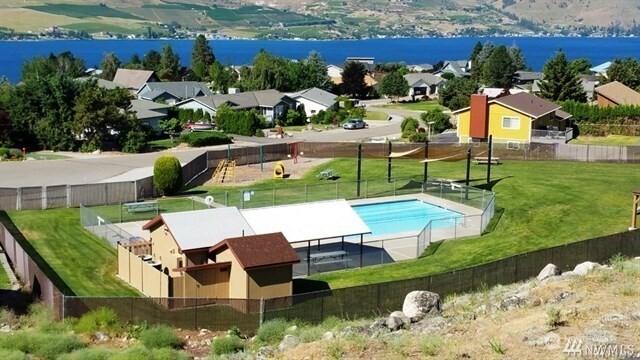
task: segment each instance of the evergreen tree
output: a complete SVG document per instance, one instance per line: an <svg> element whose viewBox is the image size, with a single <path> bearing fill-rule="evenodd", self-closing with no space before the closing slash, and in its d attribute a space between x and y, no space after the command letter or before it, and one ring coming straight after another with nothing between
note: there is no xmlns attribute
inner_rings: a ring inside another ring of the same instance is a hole
<svg viewBox="0 0 640 360"><path fill-rule="evenodd" d="M47 57L37 57L25 62L22 68L22 80L25 81L30 78L39 78L48 77L56 75L62 75L74 78L79 77L84 75L85 65L83 60L75 57L71 52L64 52L57 55L51 54Z"/></svg>
<svg viewBox="0 0 640 360"><path fill-rule="evenodd" d="M474 47L470 56L469 59L471 61L471 65L473 69L473 65L474 66L478 56L482 50L483 49L483 45L479 40L474 46Z"/></svg>
<svg viewBox="0 0 640 360"><path fill-rule="evenodd" d="M126 63L125 68L130 69L139 69L137 70L143 69L142 61L138 55L139 54L133 54L131 58L127 64Z"/></svg>
<svg viewBox="0 0 640 360"><path fill-rule="evenodd" d="M397 100L397 98L408 95L409 89L409 85L407 81L404 77L401 72L396 71L389 74L383 78L379 86L379 90L381 94L388 96Z"/></svg>
<svg viewBox="0 0 640 360"><path fill-rule="evenodd" d="M356 62L347 62L344 67L342 75L342 92L351 96L360 97L365 96L367 92L367 86L364 80L367 71L365 67L362 63Z"/></svg>
<svg viewBox="0 0 640 360"><path fill-rule="evenodd" d="M299 63L298 69L299 69L298 73L293 77L298 79L298 83L295 90L301 90L315 87L327 90L331 88L331 83L327 73L326 67L327 65L323 58L316 52L311 52L307 58Z"/></svg>
<svg viewBox="0 0 640 360"><path fill-rule="evenodd" d="M515 71L528 69L527 68L526 61L524 55L521 50L521 49L515 46L512 46L508 48L508 52L514 66L515 70Z"/></svg>
<svg viewBox="0 0 640 360"><path fill-rule="evenodd" d="M514 74L516 70L516 66L514 64L509 52L505 46L499 46L494 49L491 54L482 65L482 80L484 84L490 87L510 88L512 83Z"/></svg>
<svg viewBox="0 0 640 360"><path fill-rule="evenodd" d="M212 91L218 92L223 94L227 93L229 88L236 82L237 78L235 71L233 69L224 67L220 62L216 61L210 66L209 71L210 87Z"/></svg>
<svg viewBox="0 0 640 360"><path fill-rule="evenodd" d="M590 74L591 72L592 65L589 59L585 58L577 58L579 59L572 60L570 63L571 68L578 74Z"/></svg>
<svg viewBox="0 0 640 360"><path fill-rule="evenodd" d="M483 72L484 63L490 56L496 47L491 43L485 43L480 51L479 51L471 65L471 74L474 79L478 81L482 78Z"/></svg>
<svg viewBox="0 0 640 360"><path fill-rule="evenodd" d="M161 80L166 81L180 81L180 60L179 56L175 53L170 45L164 45L160 61L158 76Z"/></svg>
<svg viewBox="0 0 640 360"><path fill-rule="evenodd" d="M455 110L469 106L470 98L471 94L475 94L478 89L477 83L471 79L461 78L457 77L446 82L440 91L439 98L440 103L451 110Z"/></svg>
<svg viewBox="0 0 640 360"><path fill-rule="evenodd" d="M101 63L102 74L101 75L102 79L112 81L119 67L120 69L121 63L117 56L113 53L107 53L103 59Z"/></svg>
<svg viewBox="0 0 640 360"><path fill-rule="evenodd" d="M564 53L565 52L559 51L554 58L550 59L545 65L543 70L544 78L540 83L541 96L553 101L563 101L572 100L582 102L586 102L586 95L580 79L575 71L570 65Z"/></svg>
<svg viewBox="0 0 640 360"><path fill-rule="evenodd" d="M607 71L607 81L618 81L635 90L640 90L640 62L633 58L628 58L624 59L615 59Z"/></svg>
<svg viewBox="0 0 640 360"><path fill-rule="evenodd" d="M160 68L161 59L162 57L160 53L155 50L149 50L151 51L147 52L143 58L142 63L144 69L147 70L155 71L156 73L160 71L161 67Z"/></svg>
<svg viewBox="0 0 640 360"><path fill-rule="evenodd" d="M215 61L215 56L207 40L204 35L201 34L196 37L192 51L191 68L193 74L197 80L203 81L207 80L209 68Z"/></svg>

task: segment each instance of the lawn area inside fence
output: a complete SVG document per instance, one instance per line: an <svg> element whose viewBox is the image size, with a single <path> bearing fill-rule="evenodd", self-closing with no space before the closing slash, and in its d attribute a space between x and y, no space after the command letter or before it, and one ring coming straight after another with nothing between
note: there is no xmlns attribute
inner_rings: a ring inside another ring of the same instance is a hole
<svg viewBox="0 0 640 360"><path fill-rule="evenodd" d="M631 191L640 186L640 164L630 164L565 162L506 161L501 165L492 167L493 190L496 194L496 214L489 233L481 237L444 242L431 255L418 259L381 266L315 275L313 279L326 280L332 288L416 277L487 262L517 254L626 230L630 219ZM85 231L80 224L79 209L51 209L53 210L11 212L10 216L30 243L77 295L102 296L120 296L136 294L126 284L116 278L116 251L106 242ZM311 170L303 179L269 180L250 186L237 187L231 186L201 187L190 190L188 195L204 196L212 194L217 202L223 203L226 195L229 205L251 207L272 205L275 192L277 205L305 200L305 184L307 201L334 198L336 186L339 197L349 197L355 194L355 159L338 159ZM365 159L362 165L363 179L368 179L368 189L362 184L361 191L368 191L368 198L394 190L392 183L386 183L387 162L383 159ZM430 163L428 177L462 180L465 174L465 161ZM421 179L423 168L416 160L393 160L393 177ZM159 201L159 208L169 211L190 210L198 205L189 199L169 199ZM484 185L486 166L472 165L471 186ZM340 175L340 180L321 180L316 177L320 171L330 168ZM244 189L266 195L244 204L241 194ZM104 208L111 212L114 218L120 217L121 205ZM137 215L134 220L147 220L156 214L148 213Z"/></svg>

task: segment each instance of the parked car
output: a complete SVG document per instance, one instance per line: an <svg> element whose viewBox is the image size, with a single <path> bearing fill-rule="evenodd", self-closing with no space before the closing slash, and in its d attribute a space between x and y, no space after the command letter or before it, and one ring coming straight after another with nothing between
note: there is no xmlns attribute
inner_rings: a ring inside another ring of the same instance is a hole
<svg viewBox="0 0 640 360"><path fill-rule="evenodd" d="M189 123L185 125L185 129L186 129L190 131L205 131L212 130L215 128L212 124L200 122L196 122L198 123Z"/></svg>
<svg viewBox="0 0 640 360"><path fill-rule="evenodd" d="M347 130L356 129L362 129L367 127L368 126L366 122L361 119L349 119L343 124L343 128Z"/></svg>

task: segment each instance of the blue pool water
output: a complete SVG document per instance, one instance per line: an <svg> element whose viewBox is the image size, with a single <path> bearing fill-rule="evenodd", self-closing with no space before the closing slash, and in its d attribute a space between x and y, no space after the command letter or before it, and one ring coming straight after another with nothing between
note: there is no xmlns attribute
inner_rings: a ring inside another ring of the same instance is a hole
<svg viewBox="0 0 640 360"><path fill-rule="evenodd" d="M419 232L426 226L429 221L434 220L431 226L435 228L439 227L452 226L455 218L463 217L462 214L418 200L408 200L404 201L398 201L351 206L372 231L372 236L410 232Z"/></svg>

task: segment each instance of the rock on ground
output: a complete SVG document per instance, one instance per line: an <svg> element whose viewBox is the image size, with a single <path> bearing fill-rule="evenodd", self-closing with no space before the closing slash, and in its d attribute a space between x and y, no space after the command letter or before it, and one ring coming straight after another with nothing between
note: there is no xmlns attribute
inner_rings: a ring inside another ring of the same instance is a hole
<svg viewBox="0 0 640 360"><path fill-rule="evenodd" d="M280 343L278 347L279 350L283 352L295 347L300 343L299 339L295 336L291 335L285 335L283 339Z"/></svg>
<svg viewBox="0 0 640 360"><path fill-rule="evenodd" d="M588 261L579 264L574 268L573 273L578 274L576 275L582 276L586 275L593 270L601 266L600 265L600 264Z"/></svg>
<svg viewBox="0 0 640 360"><path fill-rule="evenodd" d="M441 303L440 296L435 293L427 291L413 291L405 296L403 304L402 312L409 318L411 322L416 322L421 320L428 314L437 314L441 313Z"/></svg>
<svg viewBox="0 0 640 360"><path fill-rule="evenodd" d="M395 331L409 325L411 320L401 311L395 311L390 314L386 321L386 325L390 330Z"/></svg>
<svg viewBox="0 0 640 360"><path fill-rule="evenodd" d="M561 274L561 273L560 269L555 265L550 263L543 268L537 276L537 280L541 281L546 279L550 277L556 276Z"/></svg>

